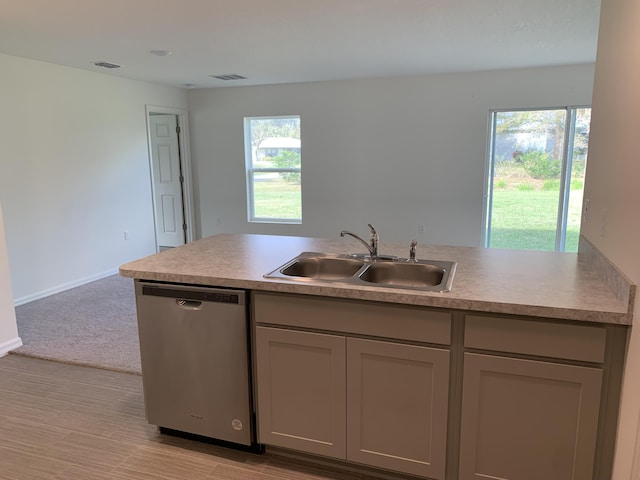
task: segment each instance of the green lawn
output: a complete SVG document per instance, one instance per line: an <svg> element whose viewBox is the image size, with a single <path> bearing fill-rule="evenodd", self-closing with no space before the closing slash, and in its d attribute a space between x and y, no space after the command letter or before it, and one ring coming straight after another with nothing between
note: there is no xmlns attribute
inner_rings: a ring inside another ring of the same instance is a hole
<svg viewBox="0 0 640 480"><path fill-rule="evenodd" d="M280 179L257 181L254 185L255 216L259 218L302 219L301 200L301 188L300 184L286 182Z"/></svg>
<svg viewBox="0 0 640 480"><path fill-rule="evenodd" d="M494 248L553 250L555 245L557 213L559 191L555 190L544 191L540 190L494 190L492 210L490 246ZM571 191L566 239L565 251L572 252L577 252L580 223L582 190Z"/></svg>

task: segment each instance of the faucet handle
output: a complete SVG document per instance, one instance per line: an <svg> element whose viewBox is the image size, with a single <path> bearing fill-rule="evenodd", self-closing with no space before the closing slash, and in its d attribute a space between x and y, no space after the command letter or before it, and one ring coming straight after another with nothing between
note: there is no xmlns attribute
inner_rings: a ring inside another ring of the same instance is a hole
<svg viewBox="0 0 640 480"><path fill-rule="evenodd" d="M371 252L373 257L377 257L378 256L378 252L379 236L376 231L372 224L369 223L368 226L369 227L371 231L370 236L370 240Z"/></svg>
<svg viewBox="0 0 640 480"><path fill-rule="evenodd" d="M369 223L368 226L370 229L370 237L373 242L374 238L376 241L376 243L379 239L379 237L376 230L373 226L373 225Z"/></svg>
<svg viewBox="0 0 640 480"><path fill-rule="evenodd" d="M409 259L406 261L411 262L417 262L416 257L416 250L417 242L415 239L410 242L410 244Z"/></svg>

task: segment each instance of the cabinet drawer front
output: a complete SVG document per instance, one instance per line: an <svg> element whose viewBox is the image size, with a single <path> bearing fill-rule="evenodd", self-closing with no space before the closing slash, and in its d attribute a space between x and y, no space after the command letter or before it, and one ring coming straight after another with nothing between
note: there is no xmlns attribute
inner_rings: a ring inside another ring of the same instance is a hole
<svg viewBox="0 0 640 480"><path fill-rule="evenodd" d="M260 324L272 324L326 330L445 345L450 344L451 314L417 307L336 299L328 299L310 296L257 293L253 295L253 307L256 322Z"/></svg>
<svg viewBox="0 0 640 480"><path fill-rule="evenodd" d="M467 315L465 319L464 347L524 354L600 363L604 361L606 338L606 330L602 327L565 324L531 320L527 320Z"/></svg>

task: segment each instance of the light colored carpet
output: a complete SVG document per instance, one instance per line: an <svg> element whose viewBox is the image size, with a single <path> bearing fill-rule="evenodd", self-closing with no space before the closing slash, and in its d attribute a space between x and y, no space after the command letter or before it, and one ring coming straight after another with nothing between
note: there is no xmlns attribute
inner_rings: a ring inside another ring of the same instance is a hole
<svg viewBox="0 0 640 480"><path fill-rule="evenodd" d="M18 331L24 345L12 353L44 359L139 374L141 372L134 288L133 280L115 275L16 307Z"/></svg>

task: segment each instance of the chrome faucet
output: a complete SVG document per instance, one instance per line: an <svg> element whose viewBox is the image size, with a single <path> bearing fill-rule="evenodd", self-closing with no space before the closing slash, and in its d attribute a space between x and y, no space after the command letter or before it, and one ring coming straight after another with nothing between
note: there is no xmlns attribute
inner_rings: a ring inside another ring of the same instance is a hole
<svg viewBox="0 0 640 480"><path fill-rule="evenodd" d="M341 238L348 235L356 239L366 246L372 260L376 259L378 256L378 251L379 237L374 227L370 224L368 224L371 231L370 235L370 239L369 244L359 236L351 232L343 229L340 233Z"/></svg>

